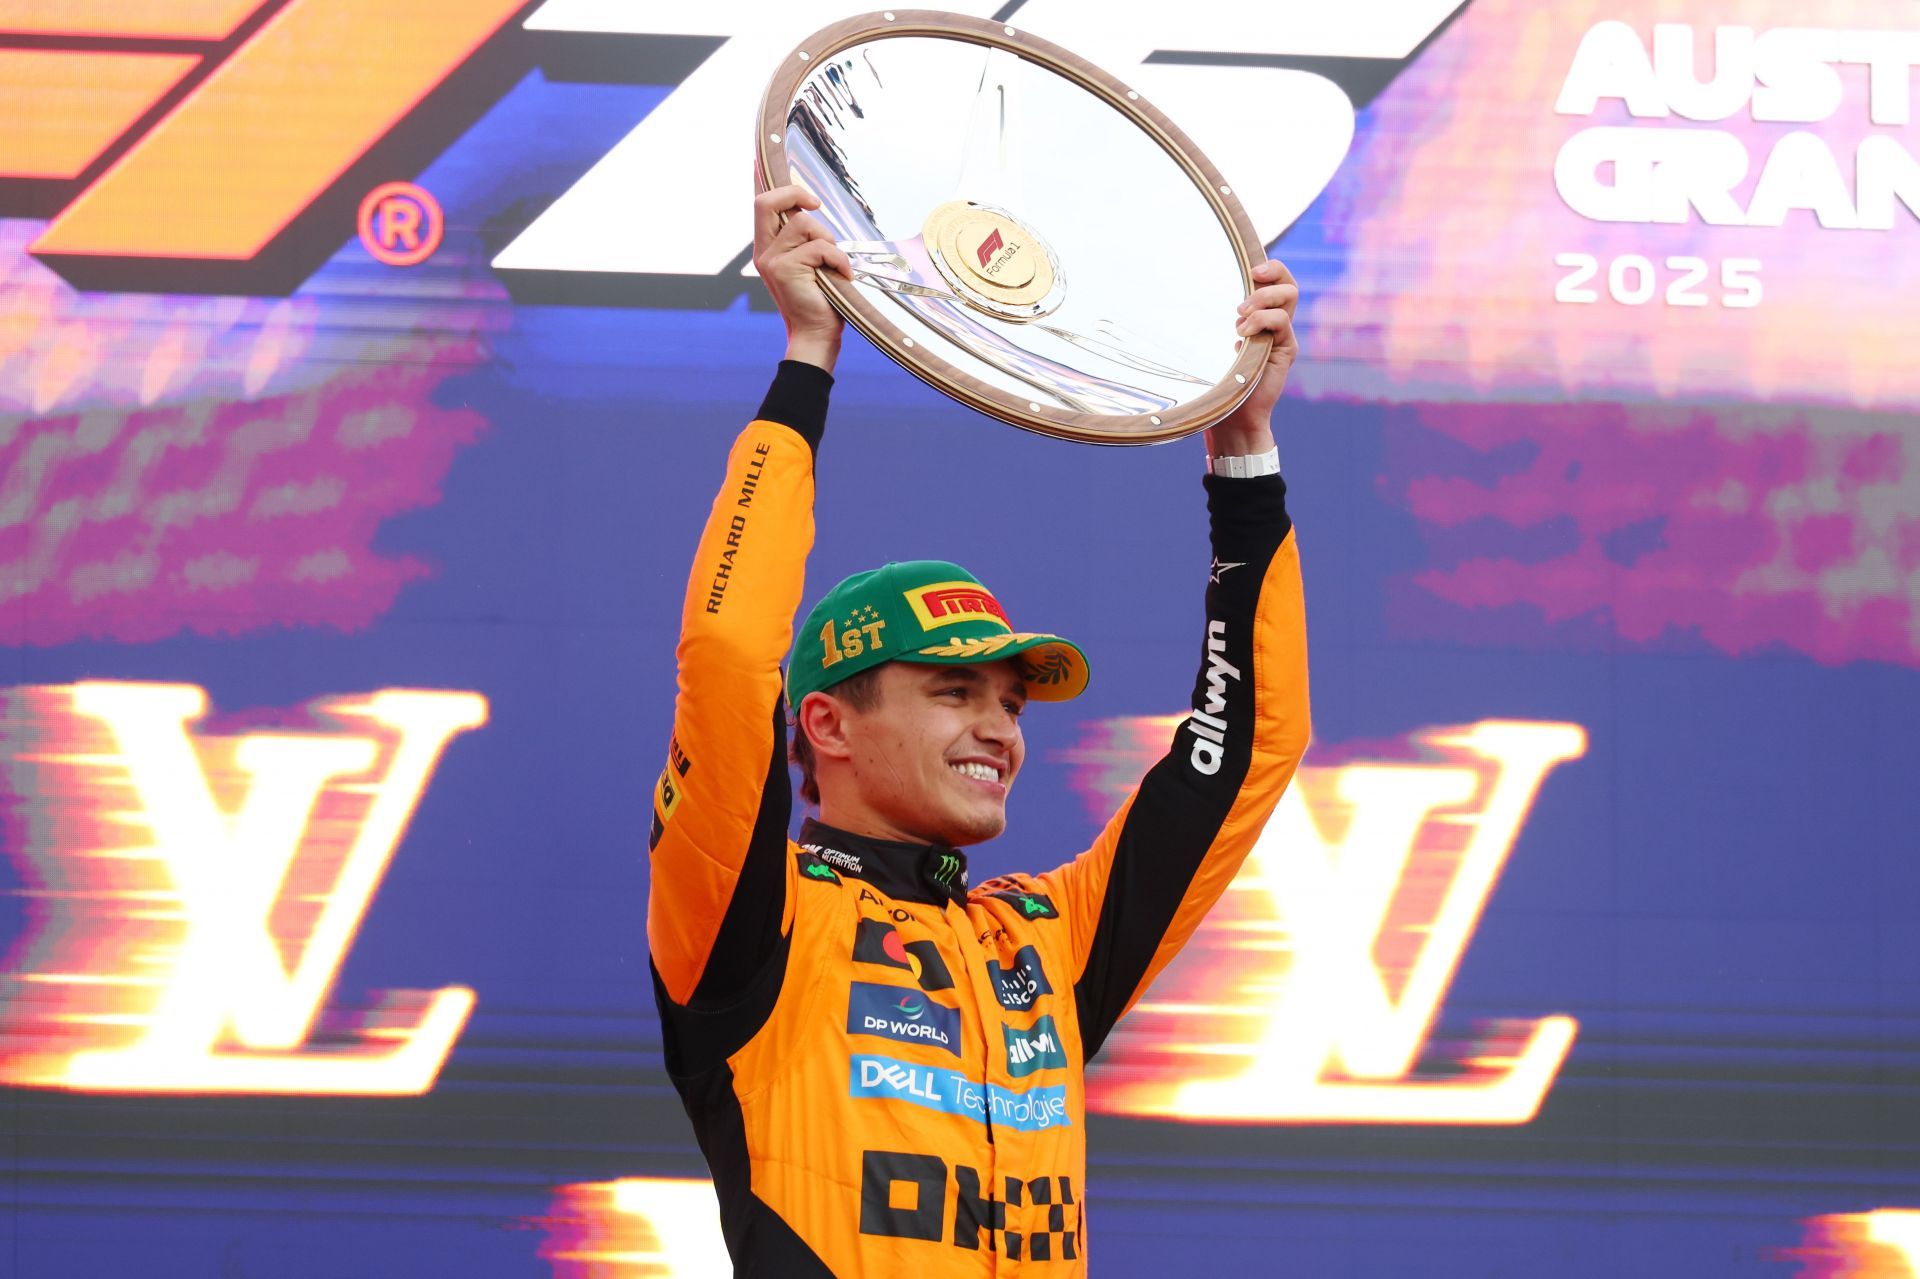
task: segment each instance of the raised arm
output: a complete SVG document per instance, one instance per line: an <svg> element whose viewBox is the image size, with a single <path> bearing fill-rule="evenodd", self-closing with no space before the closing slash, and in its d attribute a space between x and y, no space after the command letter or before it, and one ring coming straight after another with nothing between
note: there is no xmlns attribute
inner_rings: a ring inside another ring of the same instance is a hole
<svg viewBox="0 0 1920 1279"><path fill-rule="evenodd" d="M788 351L756 418L736 440L693 561L683 606L674 729L655 794L650 846L649 949L663 995L675 1005L721 1004L748 987L779 952L785 906L786 832L791 802L780 667L803 590L804 563L813 541L813 458L823 430L841 324L812 276L816 267L845 267L845 258L817 222L797 211L811 205L798 188L781 188L755 200L756 264L788 324Z"/></svg>
<svg viewBox="0 0 1920 1279"><path fill-rule="evenodd" d="M1298 557L1282 477L1273 473L1242 478L1207 475L1212 557L1206 584L1204 626L1190 716L1176 729L1169 749L1085 853L1038 880L1070 922L1082 1044L1089 1057L1199 924L1236 874L1298 766L1310 736L1304 609ZM1208 433L1209 457L1256 459L1228 469L1259 472L1273 445L1269 419L1298 350L1291 325L1299 291L1281 263L1269 261L1255 270L1256 289L1240 310L1239 333L1271 332L1274 350L1254 392L1235 414Z"/></svg>

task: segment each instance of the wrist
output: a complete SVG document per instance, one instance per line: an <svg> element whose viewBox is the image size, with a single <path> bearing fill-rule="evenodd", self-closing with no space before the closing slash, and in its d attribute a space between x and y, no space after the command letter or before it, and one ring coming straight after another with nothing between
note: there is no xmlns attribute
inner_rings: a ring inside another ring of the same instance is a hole
<svg viewBox="0 0 1920 1279"><path fill-rule="evenodd" d="M1239 456L1263 454L1275 448L1276 444L1270 427L1264 423L1252 426L1229 419L1210 428L1204 435L1207 451L1210 457Z"/></svg>
<svg viewBox="0 0 1920 1279"><path fill-rule="evenodd" d="M826 335L790 333L785 358L813 365L832 374L841 346L841 334Z"/></svg>

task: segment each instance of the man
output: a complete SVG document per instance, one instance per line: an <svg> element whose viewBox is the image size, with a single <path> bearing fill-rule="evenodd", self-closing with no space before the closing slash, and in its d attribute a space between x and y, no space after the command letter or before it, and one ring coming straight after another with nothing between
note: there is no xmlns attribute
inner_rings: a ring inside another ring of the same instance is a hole
<svg viewBox="0 0 1920 1279"><path fill-rule="evenodd" d="M737 440L695 560L684 608L674 733L655 797L648 932L668 1065L712 1171L738 1276L1084 1275L1084 1064L1233 878L1292 774L1309 736L1299 570L1267 422L1297 350L1290 323L1298 291L1279 262L1262 263L1237 331L1274 335L1273 355L1247 404L1209 433L1212 552L1193 716L1089 851L1042 875L1013 875L968 889L963 846L998 835L1025 750L1019 716L1028 700L1063 700L1086 685L1079 648L1052 634L1015 632L992 593L952 563L895 564L846 580L792 632L812 530L813 468L843 326L814 279L814 269L851 270L797 186L756 200L755 264L788 325L789 349L757 418ZM821 809L790 842L785 717L789 698L804 791ZM792 646L784 699L780 661Z"/></svg>

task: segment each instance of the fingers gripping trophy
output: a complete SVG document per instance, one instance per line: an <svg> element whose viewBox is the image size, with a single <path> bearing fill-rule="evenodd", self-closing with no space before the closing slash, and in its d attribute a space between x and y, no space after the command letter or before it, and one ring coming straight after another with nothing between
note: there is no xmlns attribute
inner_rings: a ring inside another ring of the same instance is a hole
<svg viewBox="0 0 1920 1279"><path fill-rule="evenodd" d="M1295 357L1296 282L1264 253L1224 179L1140 95L1067 52L995 23L902 10L847 21L806 40L775 76L761 118L753 261L785 323L788 345L757 412L735 441L690 574L678 651L678 696L650 830L649 951L669 1070L709 1163L737 1276L1085 1274L1093 1242L1086 1180L1085 1065L1226 889L1293 775L1310 735L1300 568L1270 421ZM1195 553L1194 593L1205 600L1191 708L1167 748L1089 848L1024 849L1036 870L972 883L966 850L1006 831L1006 800L1025 763L1028 704L1072 700L1088 686L1089 658L1076 641L1029 623L1027 610L950 560L880 561L803 604L818 448L847 323L925 380L975 408L1027 429L1102 444L1153 443L1204 432L1211 557ZM1076 205L1104 164L1130 176L1126 217ZM1062 121L1083 144L1042 154L1028 121ZM798 828L788 761L800 771Z"/></svg>

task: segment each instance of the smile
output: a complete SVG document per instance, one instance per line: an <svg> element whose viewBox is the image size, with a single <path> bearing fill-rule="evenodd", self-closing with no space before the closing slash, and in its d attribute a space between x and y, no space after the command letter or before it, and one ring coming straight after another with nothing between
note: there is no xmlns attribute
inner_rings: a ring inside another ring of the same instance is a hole
<svg viewBox="0 0 1920 1279"><path fill-rule="evenodd" d="M984 781L997 782L1001 781L1001 770L991 765L971 762L951 763L949 767L965 776Z"/></svg>

